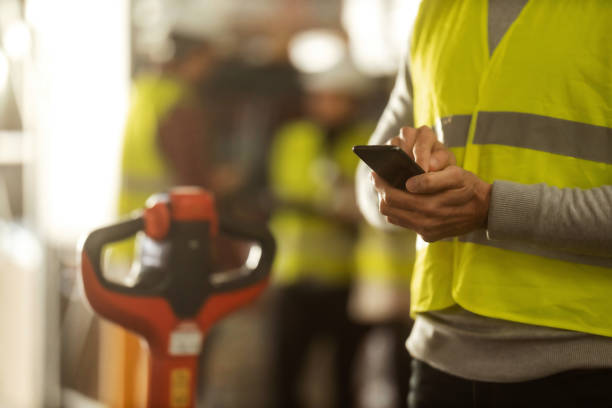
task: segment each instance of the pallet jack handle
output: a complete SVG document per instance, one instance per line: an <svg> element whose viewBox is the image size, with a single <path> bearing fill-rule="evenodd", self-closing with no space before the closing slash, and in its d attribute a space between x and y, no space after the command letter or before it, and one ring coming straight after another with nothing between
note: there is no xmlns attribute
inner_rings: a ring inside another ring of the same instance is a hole
<svg viewBox="0 0 612 408"><path fill-rule="evenodd" d="M197 382L197 362L205 335L212 325L226 315L255 299L266 288L275 250L274 238L264 225L248 225L228 219L218 219L212 195L201 189L181 188L170 191L169 195L127 220L91 232L83 243L82 254L82 276L86 296L93 309L102 316L143 337L149 346L151 358L147 407L189 408L194 406L195 389ZM106 245L132 237L142 231L155 242L170 248L165 273L154 285L128 287L105 279L102 267L102 252ZM220 275L213 274L210 254L211 240L220 230L229 236L256 242L254 254L231 278L214 279Z"/></svg>

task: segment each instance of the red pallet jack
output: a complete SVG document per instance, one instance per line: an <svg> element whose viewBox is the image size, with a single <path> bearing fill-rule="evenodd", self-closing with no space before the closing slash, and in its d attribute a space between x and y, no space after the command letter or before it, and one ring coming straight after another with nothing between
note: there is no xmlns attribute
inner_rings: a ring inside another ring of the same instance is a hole
<svg viewBox="0 0 612 408"><path fill-rule="evenodd" d="M153 408L189 408L194 406L198 359L205 333L221 318L258 297L267 285L269 272L275 251L275 244L271 234L264 226L248 226L218 218L212 195L199 188L176 188L167 195L159 196L141 213L128 220L90 232L84 243L82 250L82 276L86 296L94 310L103 317L143 337L147 343L151 354L147 406ZM138 242L139 281L132 287L114 283L106 279L101 266L102 254L105 245L132 237L140 231L145 233ZM230 237L256 242L244 266L230 273L213 273L211 244L219 230Z"/></svg>

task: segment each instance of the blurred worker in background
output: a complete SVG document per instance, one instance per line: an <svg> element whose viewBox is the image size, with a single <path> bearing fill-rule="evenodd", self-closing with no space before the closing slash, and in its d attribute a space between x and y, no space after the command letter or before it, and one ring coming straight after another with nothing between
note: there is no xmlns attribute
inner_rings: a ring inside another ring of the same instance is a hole
<svg viewBox="0 0 612 408"><path fill-rule="evenodd" d="M233 172L242 174L240 188L224 195L221 205L229 212L243 217L267 220L271 209L267 187L268 173L268 154L273 137L281 126L301 115L301 87L297 70L289 63L287 55L278 51L264 63L255 65L251 64L240 55L223 58L213 76L202 88L201 93L208 115L212 116L210 133L215 155L215 168L222 166L230 173L232 168L238 169ZM282 40L275 38L270 47L281 48L274 42Z"/></svg>
<svg viewBox="0 0 612 408"><path fill-rule="evenodd" d="M132 211L143 207L146 199L153 194L166 191L172 186L181 185L199 186L215 193L219 201L226 194L236 190L242 182L240 173L229 166L216 166L214 158L215 142L211 136L209 116L199 95L200 88L213 74L218 61L213 45L204 34L176 30L170 36L173 53L171 59L160 65L159 70L140 74L135 80L133 85L124 138L121 175L121 189L119 197L119 215L125 215ZM227 245L222 245L220 250L227 251ZM233 256L224 252L222 258ZM230 259L223 260L232 263Z"/></svg>
<svg viewBox="0 0 612 408"><path fill-rule="evenodd" d="M173 185L195 185L210 188L218 187L213 185L211 150L207 147L205 113L199 100L196 95L197 86L211 73L214 65L214 52L211 45L204 39L174 32L171 36L174 52L172 58L161 66L159 72L143 73L136 78L133 85L125 130L121 174L121 189L119 201L119 214L126 214L135 209L142 207L145 201L151 194L166 190Z"/></svg>
<svg viewBox="0 0 612 408"><path fill-rule="evenodd" d="M414 359L409 398L409 407L612 407L612 328L610 324L612 279L612 148L612 90L611 84L612 4L604 1L566 2L503 0L442 2L428 0L421 3L406 64L402 65L392 96L371 143L380 144L390 140L415 158L427 173L408 180L405 192L393 188L362 166L358 173L360 205L368 219L382 228L391 223L420 233L411 294L411 311L417 317L407 344Z"/></svg>
<svg viewBox="0 0 612 408"><path fill-rule="evenodd" d="M362 342L363 348L360 358L360 369L358 373L358 394L359 406L364 408L377 407L392 408L405 406L405 397L408 391L411 358L405 349L405 340L410 332L412 324L409 313L410 299L409 295L415 251L414 246L415 237L413 233L400 229L387 231L375 228L363 222L360 226L358 242L355 249L356 273L349 302L349 312L351 317L368 328Z"/></svg>
<svg viewBox="0 0 612 408"><path fill-rule="evenodd" d="M328 71L304 77L305 94L305 119L292 122L281 128L273 142L270 157L270 186L277 199L277 207L271 218L271 226L277 240L278 251L274 269L275 296L273 308L275 333L272 348L275 360L274 371L275 400L279 407L303 407L303 401L299 396L300 383L310 349L314 342L326 336L332 339L334 356L333 390L337 407L353 407L353 390L351 386L352 367L362 328L350 319L347 312L347 303L351 284L355 274L354 253L360 221L354 194L354 172L358 163L350 147L366 142L373 126L358 119L359 96L365 89L365 80L346 60Z"/></svg>

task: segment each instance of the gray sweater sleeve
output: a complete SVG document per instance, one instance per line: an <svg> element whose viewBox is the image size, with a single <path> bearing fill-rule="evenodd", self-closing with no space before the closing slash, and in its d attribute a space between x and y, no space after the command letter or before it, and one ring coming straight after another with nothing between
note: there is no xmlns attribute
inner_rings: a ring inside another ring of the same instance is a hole
<svg viewBox="0 0 612 408"><path fill-rule="evenodd" d="M383 144L392 138L398 135L400 130L404 126L413 126L413 122L412 87L410 78L408 61L406 56L400 67L393 90L388 103L379 121L376 129L369 140L369 144ZM370 169L362 162L360 162L357 170L356 181L357 199L359 207L363 215L371 224L380 228L391 229L396 228L387 223L383 216L378 212L378 200L377 195L369 179Z"/></svg>
<svg viewBox="0 0 612 408"><path fill-rule="evenodd" d="M612 186L608 185L591 189L565 188L561 189L543 184L528 185L505 181L494 181L488 219L488 235L491 240L502 240L523 241L573 253L612 258Z"/></svg>

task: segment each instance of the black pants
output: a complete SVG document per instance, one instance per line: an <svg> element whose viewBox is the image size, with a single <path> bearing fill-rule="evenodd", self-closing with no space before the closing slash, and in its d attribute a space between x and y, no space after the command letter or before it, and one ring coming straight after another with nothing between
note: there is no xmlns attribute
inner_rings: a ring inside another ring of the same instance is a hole
<svg viewBox="0 0 612 408"><path fill-rule="evenodd" d="M334 380L335 402L334 407L345 408L354 407L352 383L352 377L354 358L366 328L350 321L347 312L348 288L334 288L308 283L302 283L276 289L276 293L273 317L273 326L274 384L276 406L280 408L297 408L303 405L298 396L298 387L310 346L317 339L323 336L331 338L334 346Z"/></svg>
<svg viewBox="0 0 612 408"><path fill-rule="evenodd" d="M394 320L373 324L363 340L363 350L360 354L360 371L358 375L361 380L358 384L359 407L365 408L382 406L386 408L405 408L406 398L408 394L412 359L405 346L406 338L409 336L412 324L404 320ZM385 394L390 393L388 397L378 394L382 389ZM381 344L381 336L385 343ZM371 401L385 401L372 403Z"/></svg>
<svg viewBox="0 0 612 408"><path fill-rule="evenodd" d="M408 403L409 408L453 408L457 407L484 408L550 407L559 408L612 408L612 370L608 369L568 371L540 379L515 383L493 383L467 380L447 374L434 368L419 360L413 360Z"/></svg>

